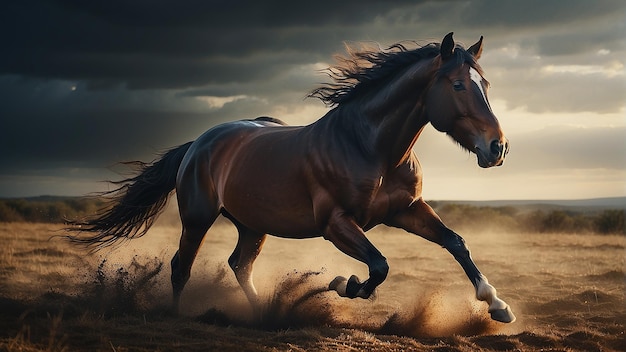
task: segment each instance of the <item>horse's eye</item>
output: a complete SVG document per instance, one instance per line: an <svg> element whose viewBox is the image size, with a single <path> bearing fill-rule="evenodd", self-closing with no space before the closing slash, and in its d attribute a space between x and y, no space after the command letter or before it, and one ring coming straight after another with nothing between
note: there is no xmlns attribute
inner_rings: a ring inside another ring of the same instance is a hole
<svg viewBox="0 0 626 352"><path fill-rule="evenodd" d="M460 91L465 90L465 87L463 82L459 81L455 81L453 84L453 87L455 91Z"/></svg>

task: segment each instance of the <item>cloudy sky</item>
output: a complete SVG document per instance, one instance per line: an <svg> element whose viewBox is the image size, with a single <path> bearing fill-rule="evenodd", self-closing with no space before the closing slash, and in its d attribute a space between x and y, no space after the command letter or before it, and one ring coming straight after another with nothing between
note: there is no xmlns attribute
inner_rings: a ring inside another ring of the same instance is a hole
<svg viewBox="0 0 626 352"><path fill-rule="evenodd" d="M566 199L626 196L626 2L574 0L490 1L355 1L210 1L119 0L97 1L69 0L8 0L0 6L0 197L51 195L77 195L109 189L102 180L119 178L117 160L152 160L154 153L196 138L207 129L225 121L271 115L296 125L309 124L323 115L328 109L317 99L304 99L307 93L328 79L319 71L333 63L332 55L343 52L344 42L374 41L385 47L404 40L416 40L421 43L440 41L446 33L454 31L456 40L469 46L483 34L486 44L481 63L492 86L489 98L511 145L511 152L502 168L480 169L474 159L429 125L414 147L425 170L425 199Z"/></svg>

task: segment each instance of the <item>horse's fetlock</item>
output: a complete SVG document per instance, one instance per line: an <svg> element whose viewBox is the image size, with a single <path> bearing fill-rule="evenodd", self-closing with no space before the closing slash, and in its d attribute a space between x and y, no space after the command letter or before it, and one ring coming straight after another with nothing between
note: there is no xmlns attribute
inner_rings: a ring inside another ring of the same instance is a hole
<svg viewBox="0 0 626 352"><path fill-rule="evenodd" d="M476 297L478 300L491 302L494 296L495 298L496 296L497 292L495 288L490 284L488 282L486 279L481 279L478 283L476 290Z"/></svg>
<svg viewBox="0 0 626 352"><path fill-rule="evenodd" d="M375 264L371 265L369 275L370 273L370 278L372 278L376 281L384 281L389 271L389 266L385 258L382 259Z"/></svg>

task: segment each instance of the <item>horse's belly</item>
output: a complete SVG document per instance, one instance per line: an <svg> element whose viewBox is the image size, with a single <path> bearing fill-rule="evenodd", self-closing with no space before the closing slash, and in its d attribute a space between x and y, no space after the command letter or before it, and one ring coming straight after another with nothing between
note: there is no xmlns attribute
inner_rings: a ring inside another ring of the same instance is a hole
<svg viewBox="0 0 626 352"><path fill-rule="evenodd" d="M290 194L287 190L281 190L286 194L269 194L251 191L241 192L225 197L224 208L229 214L244 225L261 233L266 233L285 238L307 238L320 236L320 232L315 223L310 204L306 199L299 197L285 197Z"/></svg>
<svg viewBox="0 0 626 352"><path fill-rule="evenodd" d="M232 170L222 190L222 200L224 209L236 219L248 227L260 232L288 238L304 238L320 236L320 232L315 223L312 204L310 197L303 178L297 176L297 172L287 167L272 167L265 165L269 168L243 168L239 170Z"/></svg>

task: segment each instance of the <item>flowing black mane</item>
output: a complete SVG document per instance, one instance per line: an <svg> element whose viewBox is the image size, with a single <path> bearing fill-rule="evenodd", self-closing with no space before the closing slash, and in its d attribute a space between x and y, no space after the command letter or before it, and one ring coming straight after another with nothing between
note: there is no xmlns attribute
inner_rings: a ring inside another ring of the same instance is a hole
<svg viewBox="0 0 626 352"><path fill-rule="evenodd" d="M386 49L366 49L358 50L346 45L347 56L336 55L337 65L324 70L333 81L313 90L308 96L318 98L328 106L332 107L346 102L372 87L383 86L385 82L410 65L419 61L436 57L440 51L440 43L430 43L420 47L416 42L406 42L412 46L419 46L410 50L404 43L397 43ZM440 67L439 72L446 72L459 65L466 62L482 73L482 71L473 56L466 51L462 46L456 46L454 53L454 59L447 62L444 66Z"/></svg>

